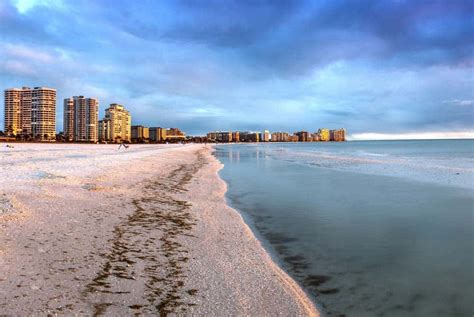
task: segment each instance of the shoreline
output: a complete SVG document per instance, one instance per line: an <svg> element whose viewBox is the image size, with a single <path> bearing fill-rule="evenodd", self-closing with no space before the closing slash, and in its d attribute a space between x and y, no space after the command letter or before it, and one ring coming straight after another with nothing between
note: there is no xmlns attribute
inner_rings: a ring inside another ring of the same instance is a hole
<svg viewBox="0 0 474 317"><path fill-rule="evenodd" d="M253 252L251 254L257 257L257 260L263 260L263 269L266 270L265 274L271 273L269 277L277 279L275 284L280 284L275 286L284 288L284 292L292 298L295 311L294 315L319 316L320 314L314 303L303 289L279 264L278 259L265 249L264 242L258 239L255 233L245 219L241 212L229 205L226 197L227 187L227 183L219 176L219 172L224 166L209 150L208 154L211 167L210 171L214 180L207 178L209 183L216 182L215 186L216 196L216 206L220 211L227 220L231 220L236 226L232 229L244 235L245 243L244 249L251 248ZM291 315L293 314L280 310L282 307L271 307L267 306L265 310L263 307L258 307L261 311L250 310L247 314L268 315ZM267 304L277 306L278 300L273 300L269 297ZM240 239L235 240L237 241L231 241L242 246ZM236 313L245 314L243 311L235 312L228 311L229 314ZM256 285L248 289L255 292L255 287L260 287ZM250 280L246 282L252 283ZM273 308L274 313L271 313Z"/></svg>
<svg viewBox="0 0 474 317"><path fill-rule="evenodd" d="M228 206L225 198L226 184L217 174L222 165L211 153L212 148L201 145L175 146L136 145L129 151L117 151L115 146L80 146L80 150L71 145L61 147L44 144L21 144L10 150L2 149L3 159L0 163L5 178L0 187L3 193L0 217L0 293L3 298L0 308L6 314L22 315L34 313L127 315L134 313L150 314L219 315L228 314L300 315L315 316L319 315L313 303L295 281L276 264L247 225L238 211Z"/></svg>

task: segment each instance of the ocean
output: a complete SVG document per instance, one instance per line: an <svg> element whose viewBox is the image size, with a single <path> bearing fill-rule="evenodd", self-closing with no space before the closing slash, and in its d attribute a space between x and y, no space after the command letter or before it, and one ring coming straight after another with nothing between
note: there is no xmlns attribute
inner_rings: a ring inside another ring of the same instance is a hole
<svg viewBox="0 0 474 317"><path fill-rule="evenodd" d="M474 140L427 140L423 141L366 141L338 143L270 143L217 145L214 155L225 165L219 175L228 185L227 199L229 204L238 210L272 256L312 297L325 316L472 316L474 312L474 242L473 238L474 180Z"/></svg>

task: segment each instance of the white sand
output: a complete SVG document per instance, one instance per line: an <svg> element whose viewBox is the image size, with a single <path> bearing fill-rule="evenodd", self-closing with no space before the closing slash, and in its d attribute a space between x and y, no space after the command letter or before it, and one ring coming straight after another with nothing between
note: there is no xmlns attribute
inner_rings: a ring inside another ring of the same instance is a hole
<svg viewBox="0 0 474 317"><path fill-rule="evenodd" d="M0 313L9 315L84 314L129 315L134 313L152 315L168 313L182 315L243 315L274 316L319 315L314 306L297 284L274 264L237 212L225 205L226 184L216 175L221 165L211 154L211 148L200 145L133 145L128 149L118 151L116 145L16 144L13 149L0 146Z"/></svg>

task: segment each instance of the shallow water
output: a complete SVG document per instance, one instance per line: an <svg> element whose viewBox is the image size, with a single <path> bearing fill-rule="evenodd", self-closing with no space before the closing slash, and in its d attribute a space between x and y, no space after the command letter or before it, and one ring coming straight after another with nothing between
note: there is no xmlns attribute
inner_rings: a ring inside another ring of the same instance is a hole
<svg viewBox="0 0 474 317"><path fill-rule="evenodd" d="M394 141L388 142L352 142L333 144L243 144L217 146L215 154L225 165L220 175L229 185L227 196L230 204L241 211L285 269L306 288L326 315L372 316L470 316L474 313L473 234L473 141Z"/></svg>

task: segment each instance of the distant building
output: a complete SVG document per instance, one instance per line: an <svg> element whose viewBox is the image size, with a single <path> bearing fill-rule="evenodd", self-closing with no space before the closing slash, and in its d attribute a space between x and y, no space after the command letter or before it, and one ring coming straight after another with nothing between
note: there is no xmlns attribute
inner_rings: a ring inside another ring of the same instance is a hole
<svg viewBox="0 0 474 317"><path fill-rule="evenodd" d="M149 140L152 142L165 142L166 140L166 129L159 127L150 127L149 130Z"/></svg>
<svg viewBox="0 0 474 317"><path fill-rule="evenodd" d="M150 137L149 128L141 125L136 125L138 126L132 126L131 129L131 138L132 142L137 142L139 143L148 142Z"/></svg>
<svg viewBox="0 0 474 317"><path fill-rule="evenodd" d="M233 142L240 142L240 133L237 131L236 131L232 133L232 138Z"/></svg>
<svg viewBox="0 0 474 317"><path fill-rule="evenodd" d="M329 129L328 129L323 128L318 130L319 141L324 141L322 142L330 141L330 134Z"/></svg>
<svg viewBox="0 0 474 317"><path fill-rule="evenodd" d="M232 142L232 132L226 131L224 132L219 132L217 135L217 141L220 142L227 143Z"/></svg>
<svg viewBox="0 0 474 317"><path fill-rule="evenodd" d="M205 143L209 141L210 140L206 137L208 136L193 136L188 138L189 141L195 143Z"/></svg>
<svg viewBox="0 0 474 317"><path fill-rule="evenodd" d="M345 129L337 129L335 130L330 130L330 141L342 142L346 140L346 136Z"/></svg>
<svg viewBox="0 0 474 317"><path fill-rule="evenodd" d="M264 132L260 133L259 141L262 142L269 142L270 140L270 132L268 130L264 130Z"/></svg>
<svg viewBox="0 0 474 317"><path fill-rule="evenodd" d="M99 136L100 140L104 141L117 142L131 142L131 116L129 112L122 105L116 104L111 104L109 108L105 110L105 116L103 120L99 121Z"/></svg>
<svg viewBox="0 0 474 317"><path fill-rule="evenodd" d="M99 104L97 99L93 98L86 98L83 96L75 96L73 97L64 99L63 126L63 132L64 138L68 141L97 142L99 138L98 131L99 127L98 116L98 112Z"/></svg>
<svg viewBox="0 0 474 317"><path fill-rule="evenodd" d="M255 132L247 131L245 132L239 132L240 140L240 142L259 142L259 137L260 133L259 132Z"/></svg>
<svg viewBox="0 0 474 317"><path fill-rule="evenodd" d="M217 140L217 133L219 132L215 131L211 131L213 132L208 132L207 134L207 138L209 142L216 142Z"/></svg>
<svg viewBox="0 0 474 317"><path fill-rule="evenodd" d="M298 137L298 141L301 142L306 142L310 141L310 134L306 131L300 131L293 134Z"/></svg>
<svg viewBox="0 0 474 317"><path fill-rule="evenodd" d="M177 142L184 141L186 137L184 132L177 128L170 128L166 130L166 141L175 142Z"/></svg>
<svg viewBox="0 0 474 317"><path fill-rule="evenodd" d="M288 142L298 142L299 140L299 139L298 135L294 134L295 135L289 135L288 138Z"/></svg>
<svg viewBox="0 0 474 317"><path fill-rule="evenodd" d="M312 134L312 140L313 142L317 142L320 141L319 138L319 134L316 132Z"/></svg>
<svg viewBox="0 0 474 317"><path fill-rule="evenodd" d="M207 140L210 142L218 142L227 143L235 141L234 138L234 133L230 131L214 131L207 133Z"/></svg>
<svg viewBox="0 0 474 317"><path fill-rule="evenodd" d="M275 132L271 134L271 141L274 142L287 142L288 140L288 133L286 132Z"/></svg>

